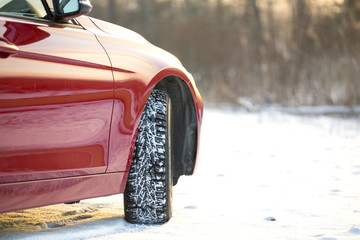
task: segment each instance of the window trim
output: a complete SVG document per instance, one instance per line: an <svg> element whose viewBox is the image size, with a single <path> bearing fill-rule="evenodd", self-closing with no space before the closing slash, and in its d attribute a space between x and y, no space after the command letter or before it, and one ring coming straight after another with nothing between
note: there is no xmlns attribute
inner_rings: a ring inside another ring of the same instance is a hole
<svg viewBox="0 0 360 240"><path fill-rule="evenodd" d="M81 29L85 29L75 20L77 19L72 19L75 21L63 22L58 22L51 20L53 19L41 18L32 17L17 15L2 13L0 13L0 17L13 18L28 21L36 23L46 24L47 25L50 27L71 27Z"/></svg>
<svg viewBox="0 0 360 240"><path fill-rule="evenodd" d="M47 15L50 19L50 16L52 20L54 17L53 13L52 13L50 8L46 0L41 0L42 3L47 13Z"/></svg>

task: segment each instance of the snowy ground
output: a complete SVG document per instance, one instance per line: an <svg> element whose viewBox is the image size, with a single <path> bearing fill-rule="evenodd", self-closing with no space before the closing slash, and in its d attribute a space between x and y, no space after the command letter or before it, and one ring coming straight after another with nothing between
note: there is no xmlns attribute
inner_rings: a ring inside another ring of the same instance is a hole
<svg viewBox="0 0 360 240"><path fill-rule="evenodd" d="M344 117L289 115L286 110L270 108L260 113L246 113L236 108L226 107L221 109L209 108L205 110L201 144L200 161L195 176L182 178L174 189L173 204L173 218L167 224L150 226L127 224L123 218L122 195L86 200L76 205L58 205L4 214L0 214L0 239L127 239L275 239L314 239L318 240L353 239L360 239L360 114ZM304 110L299 109L296 113L304 114Z"/></svg>

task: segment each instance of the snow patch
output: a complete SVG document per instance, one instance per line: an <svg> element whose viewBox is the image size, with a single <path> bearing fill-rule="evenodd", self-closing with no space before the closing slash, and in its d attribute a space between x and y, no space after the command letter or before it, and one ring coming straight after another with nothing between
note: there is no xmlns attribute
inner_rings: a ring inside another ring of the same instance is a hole
<svg viewBox="0 0 360 240"><path fill-rule="evenodd" d="M360 227L353 227L347 232L354 235L360 235Z"/></svg>
<svg viewBox="0 0 360 240"><path fill-rule="evenodd" d="M180 178L179 182L173 190L173 217L167 224L146 226L129 224L124 220L122 200L122 195L86 200L74 205L57 205L9 213L0 215L0 239L12 240L19 239L52 239L91 239L95 240L128 239L157 239L241 239L254 240L303 239L326 240L359 240L360 200L360 174L351 174L359 171L360 141L360 122L358 117L344 117L296 115L270 108L258 113L248 113L243 110L230 106L221 109L213 108L205 109L200 146L199 162L195 176ZM55 222L66 225L62 227L41 229L42 223ZM274 217L277 221L269 222L266 217ZM87 215L93 217L83 219Z"/></svg>

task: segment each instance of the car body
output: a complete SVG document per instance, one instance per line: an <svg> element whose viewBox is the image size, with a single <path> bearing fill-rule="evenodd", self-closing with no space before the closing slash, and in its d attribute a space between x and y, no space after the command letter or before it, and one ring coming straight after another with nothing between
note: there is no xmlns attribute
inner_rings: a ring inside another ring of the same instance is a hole
<svg viewBox="0 0 360 240"><path fill-rule="evenodd" d="M46 2L51 6L51 1L31 0L23 1L36 10L29 11L5 11L4 3L0 8L0 212L5 212L120 193L124 192L132 159L133 151L141 116L150 93L156 88L167 92L171 100L173 124L171 135L172 159L172 174L175 185L180 175L191 175L195 167L203 109L203 103L192 77L174 56L151 44L137 33L116 25L82 15L87 11L60 15L53 12L53 17L46 15L37 12L37 8ZM6 0L8 5L17 4L21 0ZM78 1L81 7L87 1Z"/></svg>

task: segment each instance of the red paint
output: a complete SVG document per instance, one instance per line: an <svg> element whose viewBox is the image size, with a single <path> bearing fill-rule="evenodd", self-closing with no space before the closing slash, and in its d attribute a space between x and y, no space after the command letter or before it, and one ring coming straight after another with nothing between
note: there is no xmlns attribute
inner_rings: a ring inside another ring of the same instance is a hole
<svg viewBox="0 0 360 240"><path fill-rule="evenodd" d="M113 102L113 81L109 59L93 34L81 28L67 27L61 28L27 20L5 18L4 24L0 26L0 37L19 47L19 53L0 61L0 183L25 181L103 173L107 167L108 144ZM83 152L78 149L88 149Z"/></svg>
<svg viewBox="0 0 360 240"><path fill-rule="evenodd" d="M202 114L202 101L191 76L174 56L150 44L137 34L126 29L99 20L82 17L77 19L81 26L58 25L50 21L38 21L0 16L0 199L0 212L3 212L124 192L135 137L142 112L148 96L156 84L166 76L175 75L183 79L189 88L194 100L198 121L198 133L200 133Z"/></svg>
<svg viewBox="0 0 360 240"><path fill-rule="evenodd" d="M82 199L110 195L124 191L127 175L125 172L102 175L94 175L79 177L47 180L30 182L23 182L7 184L8 185L0 184L0 197L1 195L0 207L1 211L13 211L27 208L44 206L45 205L75 201Z"/></svg>

